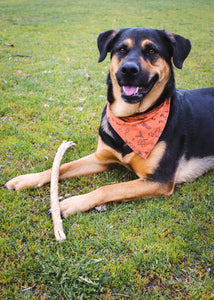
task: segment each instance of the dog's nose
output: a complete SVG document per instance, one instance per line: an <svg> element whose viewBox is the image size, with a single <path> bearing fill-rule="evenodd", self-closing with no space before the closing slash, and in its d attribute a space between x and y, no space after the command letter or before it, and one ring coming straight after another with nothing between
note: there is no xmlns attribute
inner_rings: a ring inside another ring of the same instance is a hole
<svg viewBox="0 0 214 300"><path fill-rule="evenodd" d="M137 74L139 71L139 67L136 63L132 62L127 62L123 64L121 70L121 72L125 75L137 75Z"/></svg>

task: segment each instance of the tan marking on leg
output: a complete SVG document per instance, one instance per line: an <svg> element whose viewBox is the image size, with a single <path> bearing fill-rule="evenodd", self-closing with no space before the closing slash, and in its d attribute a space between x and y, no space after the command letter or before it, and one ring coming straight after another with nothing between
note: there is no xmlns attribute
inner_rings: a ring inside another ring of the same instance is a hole
<svg viewBox="0 0 214 300"><path fill-rule="evenodd" d="M115 163L116 161L113 154L104 148L104 144L98 143L98 147L96 152L92 154L77 160L64 164L60 166L60 171L59 180L60 180L72 177L81 176L85 176L93 174L102 172L109 169L111 163ZM27 188L33 188L40 187L49 182L51 178L51 169L38 173L28 174L19 176L12 179L5 184L8 189L12 189L21 190Z"/></svg>
<svg viewBox="0 0 214 300"><path fill-rule="evenodd" d="M149 181L144 178L142 178L148 174L152 174L158 166L161 159L164 154L166 146L165 142L158 143L146 160L140 157L140 156L133 152L124 157L118 152L108 146L99 138L98 146L96 154L96 158L101 162L107 161L110 164L115 163L119 163L129 168L131 167L141 178L133 181L106 186L100 188L87 194L76 196L66 199L60 203L61 211L65 217L72 215L78 211L84 212L94 207L113 201L128 201L140 198L150 197L163 195L167 196L172 194L174 189L174 183L164 184Z"/></svg>
<svg viewBox="0 0 214 300"><path fill-rule="evenodd" d="M105 144L100 137L99 139L98 148L96 157L101 161L107 160L110 163L119 163L134 170L141 179L102 187L85 195L76 196L66 199L60 203L61 211L64 215L66 217L75 213L78 211L84 212L94 207L113 201L129 201L134 199L164 195L166 196L172 194L174 189L174 183L162 184L146 180L145 176L149 174L153 174L165 152L166 146L165 142L159 142L151 152L147 159L143 159L137 154L133 152L124 157L119 153Z"/></svg>
<svg viewBox="0 0 214 300"><path fill-rule="evenodd" d="M93 174L102 172L108 169L108 163L107 161L103 162L98 159L96 153L92 154L75 161L70 162L65 164L60 167L60 175L59 180L73 177L86 176Z"/></svg>
<svg viewBox="0 0 214 300"><path fill-rule="evenodd" d="M96 190L86 194L80 196L76 196L66 199L60 203L61 212L63 213L64 217L67 217L74 214L79 211L83 212L88 210L96 206L102 205L108 202L117 201L128 201L150 197L154 197L163 195L168 196L172 194L174 189L174 183L166 184L160 184L156 182L152 182L141 179L137 179L129 182L114 184L115 185L104 186Z"/></svg>
<svg viewBox="0 0 214 300"><path fill-rule="evenodd" d="M121 153L118 152L109 146L104 143L100 136L99 135L98 143L97 152L96 150L96 155L97 159L103 162L107 162L111 164L119 163L122 162L122 157Z"/></svg>
<svg viewBox="0 0 214 300"><path fill-rule="evenodd" d="M95 153L78 160L63 164L60 168L60 173L59 180L77 176L85 176L93 174L102 172L108 169L108 162L103 163L97 159ZM9 189L21 190L27 188L33 188L40 187L49 182L51 178L51 168L49 170L39 173L28 174L19 176L12 179L6 183L6 187Z"/></svg>
<svg viewBox="0 0 214 300"><path fill-rule="evenodd" d="M51 174L51 170L48 170L43 172L37 173L27 174L18 176L12 179L6 183L6 187L9 189L22 190L22 189L31 188L41 187L41 186L50 181Z"/></svg>
<svg viewBox="0 0 214 300"><path fill-rule="evenodd" d="M142 178L148 175L154 174L155 170L157 169L162 158L165 152L166 147L166 143L163 141L161 141L155 146L149 155L147 159L144 159L139 155L135 153L134 153L130 159L129 163L134 171L138 176Z"/></svg>
<svg viewBox="0 0 214 300"><path fill-rule="evenodd" d="M145 177L146 175L150 175L154 173L158 166L165 152L166 148L166 143L163 141L159 142L153 149L149 155L147 159L143 159L141 156L134 152L132 152L126 155L127 156L122 156L121 154L104 143L100 137L99 136L99 141L98 145L102 151L97 151L97 158L101 160L102 161L107 161L111 164L113 164L117 163L122 165L130 170L132 170L141 178Z"/></svg>

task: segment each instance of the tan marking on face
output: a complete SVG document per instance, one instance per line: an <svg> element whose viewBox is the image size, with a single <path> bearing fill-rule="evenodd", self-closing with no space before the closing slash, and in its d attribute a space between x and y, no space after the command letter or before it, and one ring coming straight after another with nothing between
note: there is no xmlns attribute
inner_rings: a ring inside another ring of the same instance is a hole
<svg viewBox="0 0 214 300"><path fill-rule="evenodd" d="M123 44L129 47L130 48L132 48L134 45L134 41L131 39L129 38L125 40L124 39Z"/></svg>
<svg viewBox="0 0 214 300"><path fill-rule="evenodd" d="M137 107L135 104L130 104L123 101L121 94L121 88L118 83L116 78L116 74L121 64L124 60L119 61L117 55L114 55L111 60L110 67L110 74L113 86L113 93L114 101L111 105L111 110L114 115L118 117L124 117L129 116L135 114Z"/></svg>
<svg viewBox="0 0 214 300"><path fill-rule="evenodd" d="M113 93L114 101L111 105L111 109L113 114L115 114L115 116L121 116L121 113L125 112L125 113L124 117L127 114L126 109L127 111L126 104L122 98L121 95L121 88L118 83L116 78L116 74L123 60L119 61L117 55L114 55L111 60L110 67L110 74L112 82L113 88ZM117 109L114 109L115 108Z"/></svg>
<svg viewBox="0 0 214 300"><path fill-rule="evenodd" d="M145 41L144 39L141 43L141 48L143 49L146 45L150 44L154 44L153 43L151 40L147 39Z"/></svg>
<svg viewBox="0 0 214 300"><path fill-rule="evenodd" d="M138 110L138 114L139 112L141 113L147 110L154 105L161 95L165 87L165 86L169 79L170 75L170 68L166 61L163 58L159 57L153 64L150 62L145 62L142 58L141 61L142 67L146 67L147 71L149 72L150 76L149 80L150 80L156 75L158 75L159 79L158 80L155 84L152 89L139 104Z"/></svg>
<svg viewBox="0 0 214 300"><path fill-rule="evenodd" d="M114 101L111 105L111 110L114 115L118 117L124 117L133 115L137 113L142 113L144 112L154 105L161 95L170 76L170 67L164 59L160 57L152 64L152 63L141 58L141 67L149 72L150 76L150 80L156 75L160 76L158 80L155 84L152 89L144 98L141 102L134 104L130 104L123 101L121 94L121 88L118 83L116 78L116 74L122 62L118 60L116 55L111 59L110 71L113 87L113 91Z"/></svg>

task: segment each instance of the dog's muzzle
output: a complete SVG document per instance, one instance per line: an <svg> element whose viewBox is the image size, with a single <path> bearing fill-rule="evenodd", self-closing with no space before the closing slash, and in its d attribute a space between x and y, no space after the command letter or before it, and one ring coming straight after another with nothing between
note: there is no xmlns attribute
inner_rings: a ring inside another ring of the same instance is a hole
<svg viewBox="0 0 214 300"><path fill-rule="evenodd" d="M118 82L121 87L121 94L124 101L130 103L137 103L143 100L143 99L151 90L158 79L158 75L153 76L151 80L149 80L150 76L149 72L141 69L139 65L136 63L132 61L127 61L122 64L118 71L116 75Z"/></svg>

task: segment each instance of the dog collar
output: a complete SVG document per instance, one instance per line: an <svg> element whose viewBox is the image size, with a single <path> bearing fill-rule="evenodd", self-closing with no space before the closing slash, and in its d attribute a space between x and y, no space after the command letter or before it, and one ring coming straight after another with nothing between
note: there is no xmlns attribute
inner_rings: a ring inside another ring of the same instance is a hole
<svg viewBox="0 0 214 300"><path fill-rule="evenodd" d="M142 158L146 159L158 141L164 129L167 122L168 117L170 108L170 98L168 98L160 105L147 113L143 113L135 116L129 117L119 118L113 115L110 109L110 103L108 103L107 108L107 118L109 122L113 128L116 132L123 140L134 152L139 154Z"/></svg>

